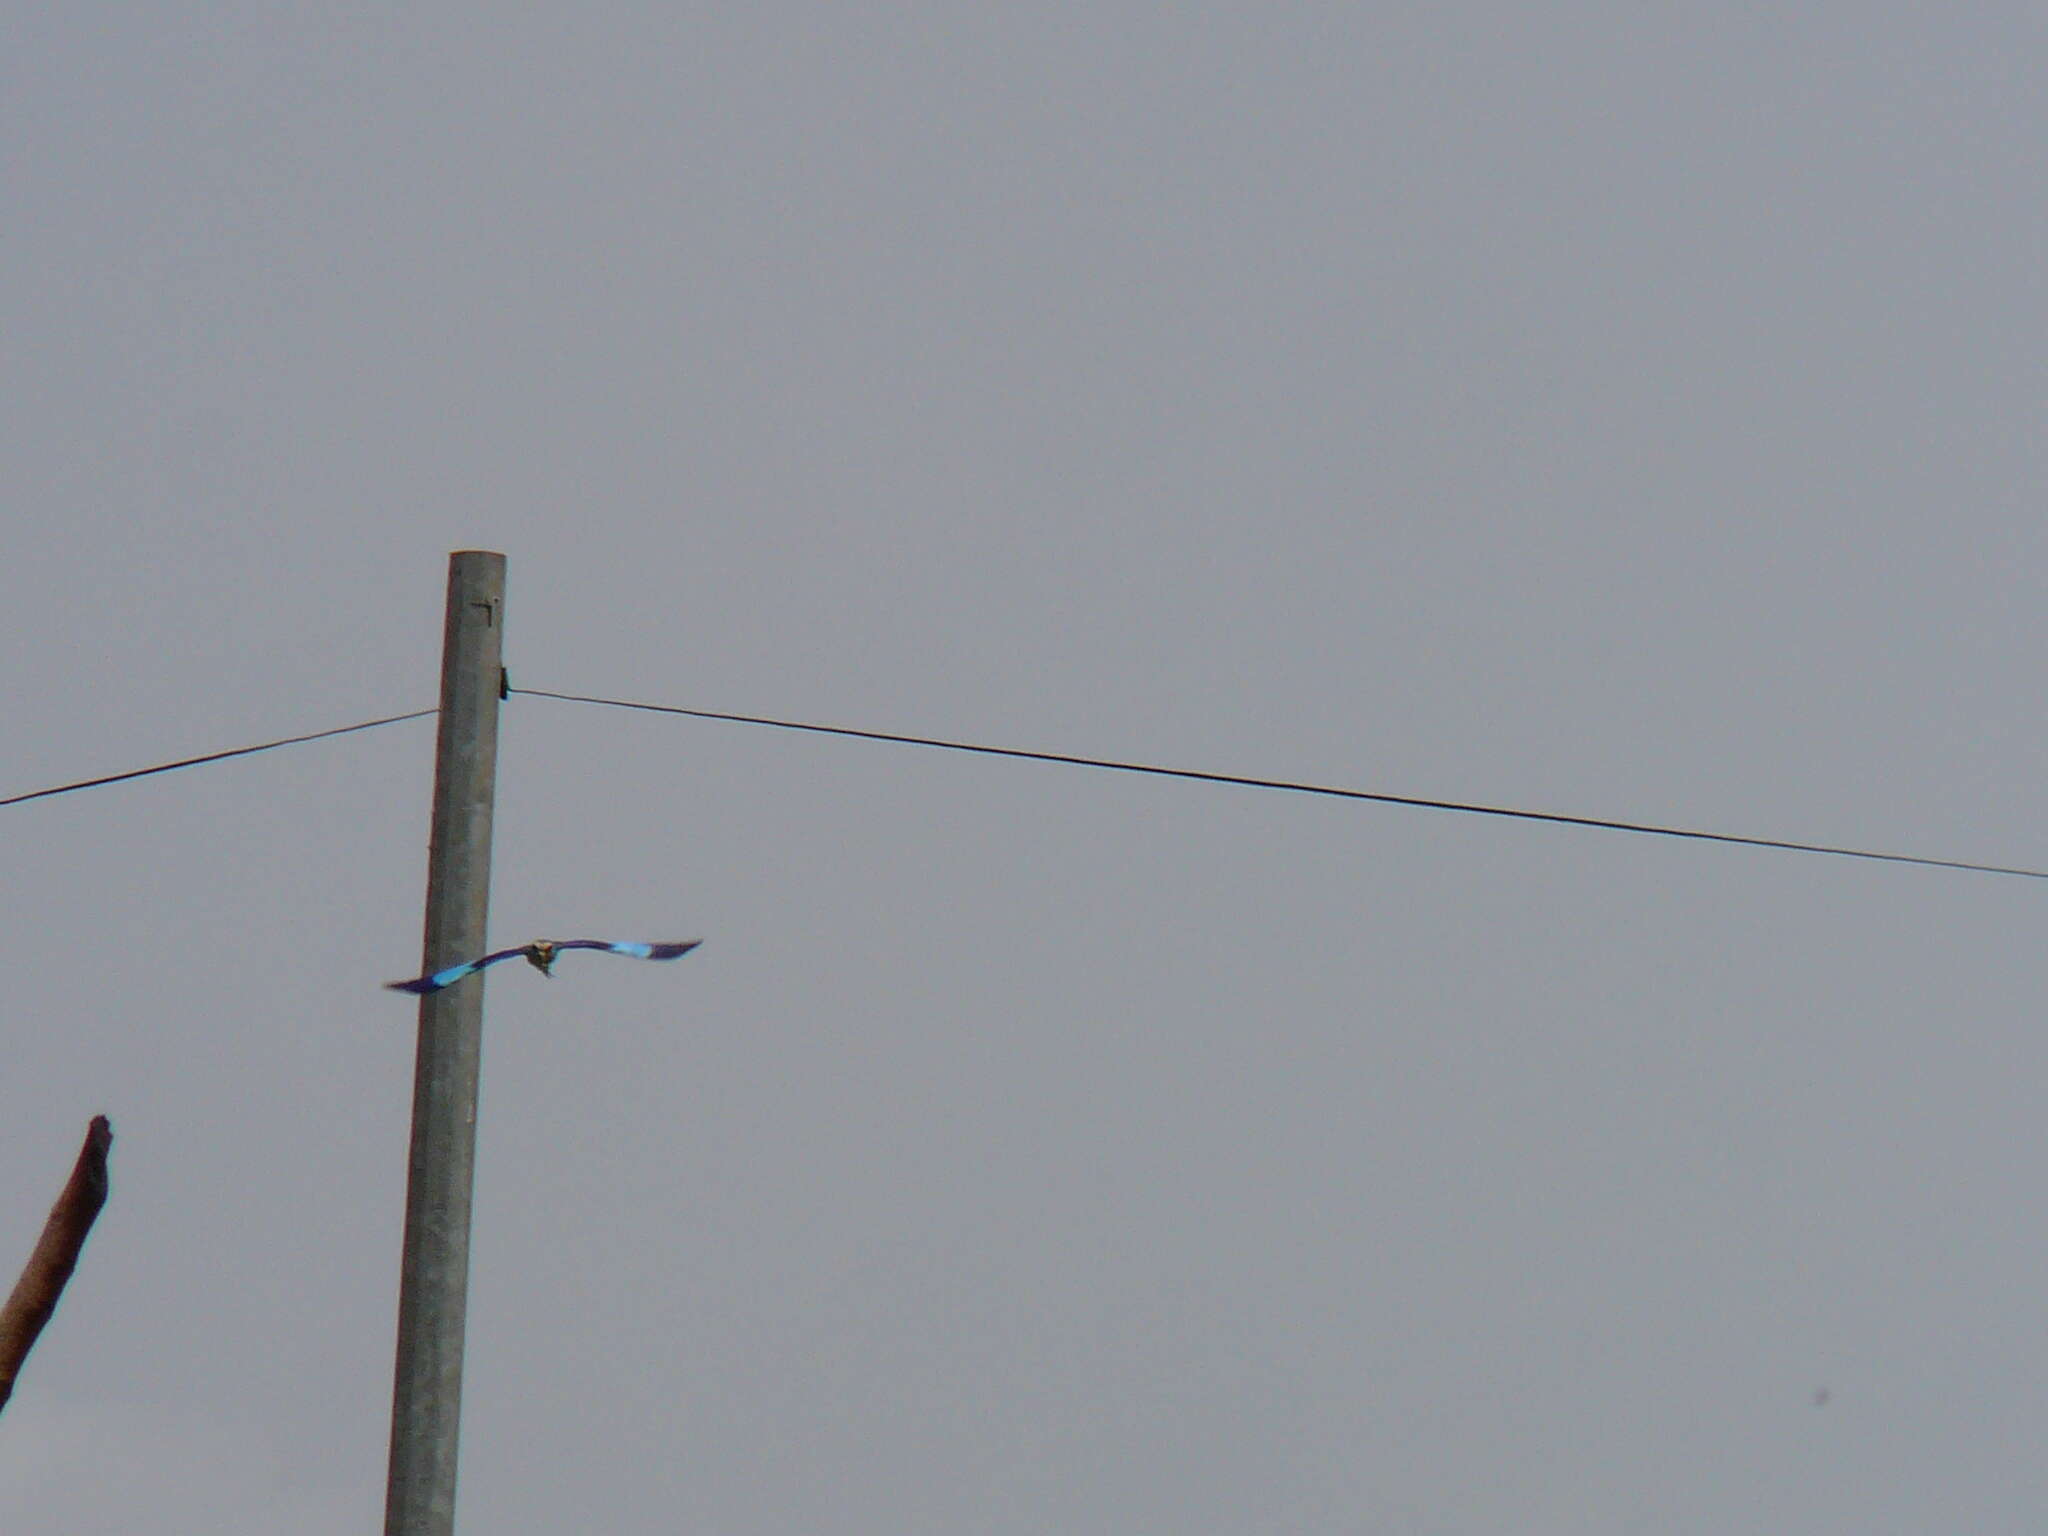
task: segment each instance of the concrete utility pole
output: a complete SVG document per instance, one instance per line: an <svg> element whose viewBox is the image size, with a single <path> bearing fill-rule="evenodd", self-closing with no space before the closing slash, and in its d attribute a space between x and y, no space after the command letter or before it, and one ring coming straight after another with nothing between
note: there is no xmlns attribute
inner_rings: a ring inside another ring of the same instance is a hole
<svg viewBox="0 0 2048 1536"><path fill-rule="evenodd" d="M453 1531L484 982L480 975L421 997L385 1527L386 1536L450 1536ZM476 957L485 951L502 657L505 556L494 552L458 551L450 556L422 974Z"/></svg>

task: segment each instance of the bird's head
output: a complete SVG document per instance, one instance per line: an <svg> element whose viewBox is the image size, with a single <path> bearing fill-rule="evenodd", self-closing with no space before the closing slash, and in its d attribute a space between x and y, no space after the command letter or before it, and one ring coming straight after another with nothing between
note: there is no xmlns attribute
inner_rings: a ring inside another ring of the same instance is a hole
<svg viewBox="0 0 2048 1536"><path fill-rule="evenodd" d="M544 975L552 977L551 967L558 953L558 945L553 941L539 940L529 944L523 951L526 959Z"/></svg>

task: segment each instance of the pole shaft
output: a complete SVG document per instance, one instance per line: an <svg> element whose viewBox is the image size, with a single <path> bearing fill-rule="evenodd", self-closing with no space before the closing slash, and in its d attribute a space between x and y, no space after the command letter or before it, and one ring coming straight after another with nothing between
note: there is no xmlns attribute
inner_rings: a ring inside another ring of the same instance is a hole
<svg viewBox="0 0 2048 1536"><path fill-rule="evenodd" d="M387 1536L450 1536L453 1530L484 982L480 975L420 999L385 1529ZM460 551L450 556L422 974L476 957L485 950L501 673L505 557L494 552Z"/></svg>

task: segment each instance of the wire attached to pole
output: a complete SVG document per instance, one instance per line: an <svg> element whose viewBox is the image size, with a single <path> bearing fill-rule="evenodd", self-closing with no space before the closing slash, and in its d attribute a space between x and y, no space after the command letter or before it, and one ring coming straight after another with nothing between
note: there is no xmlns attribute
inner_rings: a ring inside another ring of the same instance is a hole
<svg viewBox="0 0 2048 1536"><path fill-rule="evenodd" d="M1043 751L1004 747L898 733L516 687L513 694L866 740L1243 787L1550 824L2048 881L2048 870L1693 829L1604 818L1514 808Z"/></svg>
<svg viewBox="0 0 2048 1536"><path fill-rule="evenodd" d="M38 799L145 777L174 770L268 751L278 748L369 729L437 714L438 709L426 709L202 755L143 768L55 786L0 799L0 808Z"/></svg>

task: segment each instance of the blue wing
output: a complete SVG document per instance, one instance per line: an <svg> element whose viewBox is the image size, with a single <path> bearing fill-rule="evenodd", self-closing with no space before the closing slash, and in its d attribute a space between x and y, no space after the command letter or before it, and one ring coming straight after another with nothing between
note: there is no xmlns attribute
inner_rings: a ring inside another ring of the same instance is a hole
<svg viewBox="0 0 2048 1536"><path fill-rule="evenodd" d="M631 957L656 960L667 960L677 958L699 946L702 941L660 942L608 941L588 939L557 942L557 949L593 949Z"/></svg>
<svg viewBox="0 0 2048 1536"><path fill-rule="evenodd" d="M466 962L414 979L386 984L387 989L422 995L443 989L475 972L495 963L524 954L525 946L519 946L489 954L476 960Z"/></svg>

